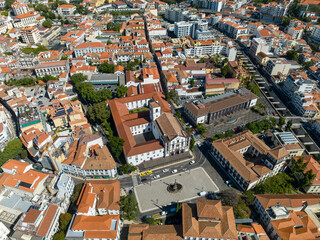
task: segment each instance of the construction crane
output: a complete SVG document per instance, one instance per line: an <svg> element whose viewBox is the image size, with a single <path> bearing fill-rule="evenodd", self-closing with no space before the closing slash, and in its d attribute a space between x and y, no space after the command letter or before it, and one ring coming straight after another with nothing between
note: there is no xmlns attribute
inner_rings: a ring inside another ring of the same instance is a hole
<svg viewBox="0 0 320 240"><path fill-rule="evenodd" d="M13 28L13 25L7 32L4 36L7 37L7 36Z"/></svg>
<svg viewBox="0 0 320 240"><path fill-rule="evenodd" d="M48 151L53 142L61 127L60 125L57 129L50 142L46 144L45 149L42 154L40 158L41 159L46 155L44 154L48 153L48 155L55 169L55 171L60 172L60 170L56 164L55 160L54 162L53 159L49 151Z"/></svg>

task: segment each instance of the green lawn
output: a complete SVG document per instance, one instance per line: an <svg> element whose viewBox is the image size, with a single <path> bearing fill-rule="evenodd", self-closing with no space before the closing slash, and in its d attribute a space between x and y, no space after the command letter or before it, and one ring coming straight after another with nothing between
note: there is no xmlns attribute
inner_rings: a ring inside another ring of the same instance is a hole
<svg viewBox="0 0 320 240"><path fill-rule="evenodd" d="M128 111L131 113L135 113L145 111L149 111L149 108L147 107L143 107L141 108Z"/></svg>

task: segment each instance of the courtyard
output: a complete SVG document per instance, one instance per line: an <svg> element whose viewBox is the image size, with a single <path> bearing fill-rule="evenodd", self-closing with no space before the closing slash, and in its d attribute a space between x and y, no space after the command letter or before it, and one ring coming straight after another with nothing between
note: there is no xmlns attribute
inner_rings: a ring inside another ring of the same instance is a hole
<svg viewBox="0 0 320 240"><path fill-rule="evenodd" d="M197 168L189 171L173 174L173 175L139 185L134 188L135 195L137 200L140 212L142 213L158 209L161 209L162 206L166 206L178 201L183 202L191 200L199 197L199 193L203 191L210 192L218 192L219 190L217 186L202 167ZM182 190L176 193L169 193L167 190L168 185L176 182L182 184Z"/></svg>

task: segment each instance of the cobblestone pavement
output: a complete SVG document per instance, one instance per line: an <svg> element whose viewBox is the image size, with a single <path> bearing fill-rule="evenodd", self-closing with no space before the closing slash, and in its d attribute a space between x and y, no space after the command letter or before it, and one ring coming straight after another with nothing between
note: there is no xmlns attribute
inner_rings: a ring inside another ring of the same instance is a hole
<svg viewBox="0 0 320 240"><path fill-rule="evenodd" d="M134 188L135 195L138 202L139 208L141 213L150 211L155 209L159 209L163 206L170 205L174 202L180 201L181 202L190 200L199 197L199 193L203 191L212 192L218 192L219 190L217 186L202 167L201 167L184 172L179 173L157 180L152 181L139 185ZM183 186L182 190L177 193L170 193L166 190L168 185L175 182L175 180Z"/></svg>

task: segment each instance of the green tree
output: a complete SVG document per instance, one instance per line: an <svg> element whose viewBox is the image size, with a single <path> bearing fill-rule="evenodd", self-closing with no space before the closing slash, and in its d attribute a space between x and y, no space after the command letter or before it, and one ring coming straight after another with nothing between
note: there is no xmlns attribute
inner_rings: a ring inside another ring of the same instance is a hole
<svg viewBox="0 0 320 240"><path fill-rule="evenodd" d="M194 137L191 137L190 142L190 150L193 150L195 145L195 141Z"/></svg>
<svg viewBox="0 0 320 240"><path fill-rule="evenodd" d="M261 96L260 90L258 86L254 84L249 84L248 86L248 90L249 90L255 94L255 95L260 96Z"/></svg>
<svg viewBox="0 0 320 240"><path fill-rule="evenodd" d="M203 124L202 123L198 123L196 127L197 132L202 135L205 134L206 130L207 130Z"/></svg>
<svg viewBox="0 0 320 240"><path fill-rule="evenodd" d="M297 62L298 62L298 55L296 51L294 50L288 50L286 53L286 55L289 60L293 60Z"/></svg>
<svg viewBox="0 0 320 240"><path fill-rule="evenodd" d="M285 126L286 131L290 131L291 128L293 124L293 120L289 120L286 125L286 128Z"/></svg>
<svg viewBox="0 0 320 240"><path fill-rule="evenodd" d="M50 19L46 19L48 20L45 20L42 24L43 27L50 28L52 27L52 21Z"/></svg>
<svg viewBox="0 0 320 240"><path fill-rule="evenodd" d="M273 117L271 117L270 119L269 117L270 123L271 123L270 128L273 129L275 128L277 124L277 120Z"/></svg>
<svg viewBox="0 0 320 240"><path fill-rule="evenodd" d="M87 80L87 76L82 74L83 73L78 73L71 76L71 82L73 85L77 85L76 84L84 81Z"/></svg>
<svg viewBox="0 0 320 240"><path fill-rule="evenodd" d="M14 3L14 0L5 0L5 7L6 9L10 9L12 4Z"/></svg>
<svg viewBox="0 0 320 240"><path fill-rule="evenodd" d="M124 85L119 85L121 86L117 86L116 90L116 94L118 98L124 97L128 94L127 93L128 88Z"/></svg>
<svg viewBox="0 0 320 240"><path fill-rule="evenodd" d="M8 16L8 11L5 11L1 12L1 15L6 16Z"/></svg>
<svg viewBox="0 0 320 240"><path fill-rule="evenodd" d="M129 195L121 197L120 202L121 210L122 214L121 214L125 219L130 220L134 220L138 215L138 205L133 195L134 194L129 194Z"/></svg>
<svg viewBox="0 0 320 240"><path fill-rule="evenodd" d="M190 87L193 88L195 83L193 78L192 80L191 78L190 83Z"/></svg>
<svg viewBox="0 0 320 240"><path fill-rule="evenodd" d="M263 182L259 183L254 189L255 193L258 194L278 194L291 193L293 189L292 182L293 184L293 179L285 173L280 173L270 178L268 178Z"/></svg>
<svg viewBox="0 0 320 240"><path fill-rule="evenodd" d="M91 120L96 123L101 124L105 122L109 119L110 115L110 111L109 111L105 102L100 102L102 103L97 103L92 106L89 106L88 109L88 114Z"/></svg>
<svg viewBox="0 0 320 240"><path fill-rule="evenodd" d="M112 137L112 140L111 138L109 144L110 150L111 152L116 159L119 159L122 152L124 141L122 138L116 137Z"/></svg>
<svg viewBox="0 0 320 240"><path fill-rule="evenodd" d="M245 201L246 205L250 206L254 204L255 196L254 191L250 190L246 191L242 194L242 197Z"/></svg>
<svg viewBox="0 0 320 240"><path fill-rule="evenodd" d="M224 65L221 69L221 75L224 77L226 77L229 71L228 69L228 65Z"/></svg>
<svg viewBox="0 0 320 240"><path fill-rule="evenodd" d="M9 142L2 152L0 150L0 167L7 161L11 159L16 159L22 153L24 149L21 140L18 138L16 138Z"/></svg>
<svg viewBox="0 0 320 240"><path fill-rule="evenodd" d="M115 65L113 64L109 64L108 62L104 62L98 66L98 68L99 72L108 73L114 73L115 67Z"/></svg>
<svg viewBox="0 0 320 240"><path fill-rule="evenodd" d="M28 156L27 150L23 149L20 154L20 158L23 159L27 158Z"/></svg>
<svg viewBox="0 0 320 240"><path fill-rule="evenodd" d="M286 122L286 121L284 117L280 117L278 123L279 128L282 129L282 128Z"/></svg>
<svg viewBox="0 0 320 240"><path fill-rule="evenodd" d="M106 134L111 137L113 136L113 131L109 122L104 122L102 125L103 128Z"/></svg>
<svg viewBox="0 0 320 240"><path fill-rule="evenodd" d="M63 231L59 231L61 232L56 233L53 238L53 240L65 240L65 233Z"/></svg>
<svg viewBox="0 0 320 240"><path fill-rule="evenodd" d="M58 78L51 75L46 75L43 77L38 79L43 81L46 82L54 80L58 80Z"/></svg>
<svg viewBox="0 0 320 240"><path fill-rule="evenodd" d="M144 222L150 225L154 225L158 224L162 222L161 219L156 219L152 217L149 216L144 218Z"/></svg>
<svg viewBox="0 0 320 240"><path fill-rule="evenodd" d="M177 118L181 119L181 112L178 110L177 109L176 114Z"/></svg>
<svg viewBox="0 0 320 240"><path fill-rule="evenodd" d="M130 164L126 164L128 163L124 164L121 166L120 165L119 172L121 174L131 174L129 173L133 172L137 170L137 167Z"/></svg>
<svg viewBox="0 0 320 240"><path fill-rule="evenodd" d="M66 55L62 55L61 58L61 60L68 60L68 56Z"/></svg>
<svg viewBox="0 0 320 240"><path fill-rule="evenodd" d="M234 211L234 214L235 218L250 218L251 212L249 208L246 204L246 203L245 199L242 199L240 194L238 194L233 188L221 191L221 200L223 205L226 206L232 206Z"/></svg>
<svg viewBox="0 0 320 240"><path fill-rule="evenodd" d="M83 183L79 183L81 184L76 185L74 191L74 192L70 199L72 204L75 204L80 194L80 192L83 186Z"/></svg>
<svg viewBox="0 0 320 240"><path fill-rule="evenodd" d="M292 173L292 175L296 178L298 182L298 187L299 185L302 189L303 188L310 186L312 181L313 181L316 176L311 169L307 171L306 170L308 163L308 161L304 161L304 159L305 158L301 157L297 160L293 159L291 159L290 169Z"/></svg>
<svg viewBox="0 0 320 240"><path fill-rule="evenodd" d="M66 231L69 224L71 220L72 216L72 214L68 213L63 213L65 214L61 214L59 220L60 226L59 224L60 230L65 231Z"/></svg>

